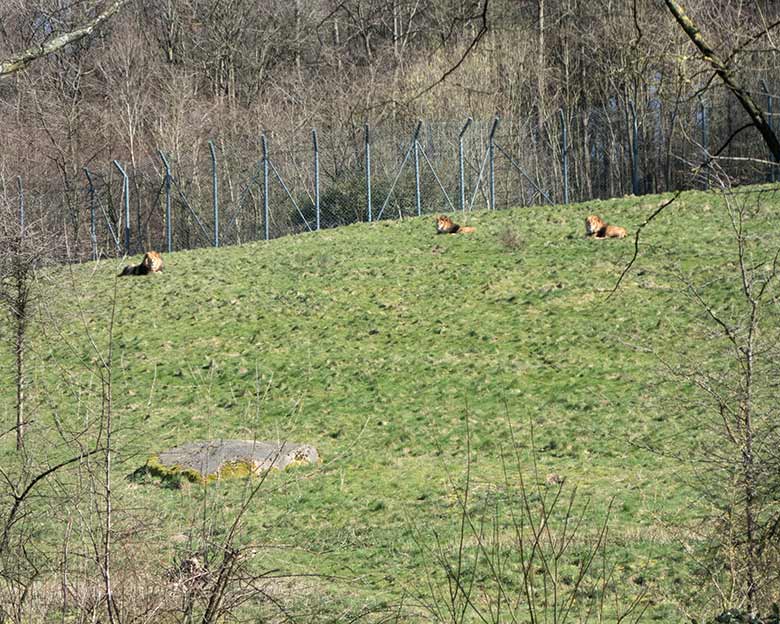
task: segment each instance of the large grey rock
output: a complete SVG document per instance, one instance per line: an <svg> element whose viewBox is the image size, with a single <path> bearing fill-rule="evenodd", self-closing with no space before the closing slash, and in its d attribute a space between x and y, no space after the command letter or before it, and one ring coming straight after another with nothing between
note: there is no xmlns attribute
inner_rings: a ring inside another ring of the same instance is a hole
<svg viewBox="0 0 780 624"><path fill-rule="evenodd" d="M161 467L172 472L190 473L194 472L205 479L232 472L245 475L249 472L260 473L270 468L284 469L292 464L315 463L319 461L318 451L313 446L289 442L274 442L243 440L213 440L192 442L160 453L157 458Z"/></svg>

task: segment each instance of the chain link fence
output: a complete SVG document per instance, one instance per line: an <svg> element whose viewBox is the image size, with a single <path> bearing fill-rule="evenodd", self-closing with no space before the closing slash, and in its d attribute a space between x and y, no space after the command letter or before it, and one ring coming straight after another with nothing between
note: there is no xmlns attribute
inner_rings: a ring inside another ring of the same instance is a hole
<svg viewBox="0 0 780 624"><path fill-rule="evenodd" d="M39 218L67 244L67 257L79 260L159 249L165 251L238 244L366 221L404 218L416 215L586 201L590 199L661 192L681 188L705 188L709 185L708 158L718 157L718 166L739 183L775 181L777 172L743 110L727 96L717 108L698 98L676 102L672 108L650 97L640 105L611 99L609 105L574 114L561 110L544 118L423 121L330 129L302 129L231 140L216 137L185 152L167 154L158 149L156 157L131 165L117 161L84 169L83 188L60 189L51 183L5 186L6 199L17 193L21 218ZM769 122L776 124L775 97L762 93Z"/></svg>

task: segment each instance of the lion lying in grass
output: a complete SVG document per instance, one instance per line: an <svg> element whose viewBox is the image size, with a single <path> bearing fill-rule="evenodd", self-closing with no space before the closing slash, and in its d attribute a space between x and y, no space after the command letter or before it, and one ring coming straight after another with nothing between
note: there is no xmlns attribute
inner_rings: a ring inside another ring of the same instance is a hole
<svg viewBox="0 0 780 624"><path fill-rule="evenodd" d="M438 215L436 218L437 230L437 234L444 234L467 233L474 232L476 228L468 226L461 226L455 223L446 215Z"/></svg>
<svg viewBox="0 0 780 624"><path fill-rule="evenodd" d="M125 267L119 276L140 275L146 275L150 273L155 273L162 272L164 265L161 255L155 251L150 251L145 254L143 260L139 265L135 266L130 265Z"/></svg>
<svg viewBox="0 0 780 624"><path fill-rule="evenodd" d="M627 234L626 228L608 224L596 215L590 215L585 219L586 236L593 237L598 239L609 238L625 238Z"/></svg>

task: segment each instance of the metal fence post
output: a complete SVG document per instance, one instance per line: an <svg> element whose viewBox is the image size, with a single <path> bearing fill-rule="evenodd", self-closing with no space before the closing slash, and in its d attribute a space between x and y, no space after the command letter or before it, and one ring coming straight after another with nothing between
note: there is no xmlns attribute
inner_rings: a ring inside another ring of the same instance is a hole
<svg viewBox="0 0 780 624"><path fill-rule="evenodd" d="M499 117L496 116L492 125L489 137L489 203L490 210L495 210L495 168L494 166L495 160L494 156L495 152L495 142L494 137L499 124Z"/></svg>
<svg viewBox="0 0 780 624"><path fill-rule="evenodd" d="M633 101L629 101L629 105L632 118L632 145L631 172L632 194L636 196L639 195L638 162L639 155L638 146L638 122L635 107Z"/></svg>
<svg viewBox="0 0 780 624"><path fill-rule="evenodd" d="M770 129L774 133L773 112L773 98L771 94L767 94L768 106L767 116ZM776 165L771 168L770 174L770 178L771 182L775 182L777 179L777 169Z"/></svg>
<svg viewBox="0 0 780 624"><path fill-rule="evenodd" d="M213 247L219 247L219 218L218 195L218 181L217 164L215 148L213 143L210 139L208 143L210 151L212 167L212 196L213 212L214 230Z"/></svg>
<svg viewBox="0 0 780 624"><path fill-rule="evenodd" d="M158 149L158 154L160 157L165 169L165 178L164 182L165 192L165 211L166 233L166 240L167 252L169 253L173 252L172 239L171 198L171 182L172 176L169 162L161 150Z"/></svg>
<svg viewBox="0 0 780 624"><path fill-rule="evenodd" d="M761 78L761 84L766 94L767 100L767 122L770 130L774 133L773 106L773 97L769 90L768 86L765 80ZM769 178L770 182L775 182L777 177L777 169L776 164L772 166L771 165ZM774 158L772 155L772 161L774 162Z"/></svg>
<svg viewBox="0 0 780 624"><path fill-rule="evenodd" d="M141 193L139 192L136 199L136 222L137 226L136 231L136 244L139 251L143 251L143 238L144 234L143 230L141 212ZM133 168L135 189L138 190L136 175L138 175L134 165ZM129 180L128 182L128 192L129 190Z"/></svg>
<svg viewBox="0 0 780 624"><path fill-rule="evenodd" d="M470 116L466 121L460 132L458 142L459 176L459 186L460 206L461 212L465 212L465 186L464 163L463 136L473 121Z"/></svg>
<svg viewBox="0 0 780 624"><path fill-rule="evenodd" d="M562 156L563 197L564 204L569 204L569 187L568 154L568 130L565 115L563 109L560 109L559 113L560 117L562 140L561 146Z"/></svg>
<svg viewBox="0 0 780 624"><path fill-rule="evenodd" d="M767 92L767 118L769 127L774 133L773 112L773 96ZM770 174L770 181L774 183L777 179L777 169L776 165L771 167ZM774 157L771 159L775 160Z"/></svg>
<svg viewBox="0 0 780 624"><path fill-rule="evenodd" d="M268 148L265 132L261 136L261 141L263 160L263 198L264 220L264 233L266 242L270 239L269 212L269 187L268 189L269 179Z"/></svg>
<svg viewBox="0 0 780 624"><path fill-rule="evenodd" d="M93 261L97 260L97 254L96 220L95 199L95 188L89 171L85 168L82 168L88 181L88 190L90 214L90 237L92 249L92 259Z"/></svg>
<svg viewBox="0 0 780 624"><path fill-rule="evenodd" d="M704 188L705 190L709 189L709 142L708 119L707 110L704 101L700 99L701 131L702 129L702 145L705 155L704 178Z"/></svg>
<svg viewBox="0 0 780 624"><path fill-rule="evenodd" d="M419 146L416 134L415 134L413 147L414 151L413 155L414 159L415 183L415 195L417 216L421 216L421 196L420 177L419 154Z"/></svg>
<svg viewBox="0 0 780 624"><path fill-rule="evenodd" d="M125 249L125 253L129 255L130 253L130 241L131 237L130 220L129 189L129 179L126 172L117 160L113 160L113 163L123 177L124 214L125 222L124 235Z"/></svg>
<svg viewBox="0 0 780 624"><path fill-rule="evenodd" d="M20 234L20 238L24 238L25 234L25 210L24 193L22 180L21 176L17 176L17 180L19 199L19 214Z"/></svg>
<svg viewBox="0 0 780 624"><path fill-rule="evenodd" d="M313 152L314 156L314 198L316 221L316 230L320 230L321 225L320 194L320 174L319 151L317 132L316 129L312 129Z"/></svg>
<svg viewBox="0 0 780 624"><path fill-rule="evenodd" d="M371 181L371 161L370 138L370 130L367 122L364 127L365 151L365 172L366 190L367 212L367 217L369 222L372 222L372 204Z"/></svg>

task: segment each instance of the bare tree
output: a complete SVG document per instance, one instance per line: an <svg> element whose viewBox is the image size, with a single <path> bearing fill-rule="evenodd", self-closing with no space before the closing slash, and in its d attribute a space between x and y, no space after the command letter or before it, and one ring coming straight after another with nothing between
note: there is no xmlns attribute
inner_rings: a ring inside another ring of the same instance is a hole
<svg viewBox="0 0 780 624"><path fill-rule="evenodd" d="M528 428L531 444L531 474L524 473L529 459L522 456L512 426L507 421L509 446L502 452L504 480L492 486L477 500L471 480L470 430L467 435L465 476L458 484L449 476L457 511L457 535L454 541L444 540L434 530L430 536L424 529L417 528L416 541L429 563L425 587L418 601L431 621L454 624L476 621L493 624L504 622L599 622L606 621L638 623L650 605L647 587L622 594L615 588L622 583L609 551L608 531L613 500L607 507L603 521L590 533L584 529L586 516L592 511L590 503L577 493L576 487L568 488L565 476L552 473L543 478L539 474L533 440L533 422Z"/></svg>
<svg viewBox="0 0 780 624"><path fill-rule="evenodd" d="M16 410L16 449L21 450L23 446L26 424L25 412L27 379L26 368L27 345L29 329L33 319L41 285L37 271L47 257L49 250L38 224L25 224L17 218L12 209L5 205L0 213L0 304L8 314L13 328L13 348L15 364Z"/></svg>
<svg viewBox="0 0 780 624"><path fill-rule="evenodd" d="M723 610L744 609L752 622L761 613L767 613L780 594L780 439L776 418L777 405L780 400L776 380L780 370L780 341L776 307L780 297L780 240L766 225L772 221L775 190L737 194L731 191L727 177L721 175L723 210L731 241L730 254L715 266L684 270L674 262L668 267L686 300L684 330L696 337L697 347L682 354L652 351L674 382L695 389L691 399L678 394L673 410L680 410L697 435L697 441L681 455L664 443L650 443L651 450L674 457L693 474L690 486L699 493L707 511L695 545L685 538L686 547L697 569L709 582Z"/></svg>

